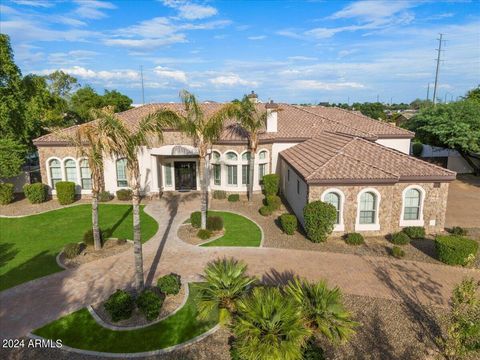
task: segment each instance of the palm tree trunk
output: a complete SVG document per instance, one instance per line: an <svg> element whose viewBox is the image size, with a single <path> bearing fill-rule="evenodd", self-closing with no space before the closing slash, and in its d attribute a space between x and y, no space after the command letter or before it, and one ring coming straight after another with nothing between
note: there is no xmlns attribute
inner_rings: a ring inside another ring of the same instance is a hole
<svg viewBox="0 0 480 360"><path fill-rule="evenodd" d="M208 156L207 154L204 158L204 168L203 175L201 179L201 229L206 229L207 215L208 190L209 166Z"/></svg>
<svg viewBox="0 0 480 360"><path fill-rule="evenodd" d="M132 184L133 190L132 198L133 214L133 233L135 265L135 285L138 292L142 291L144 287L143 258L141 238L140 210L140 194L138 182L135 180L136 184Z"/></svg>
<svg viewBox="0 0 480 360"><path fill-rule="evenodd" d="M102 246L99 226L98 219L98 191L94 190L92 190L92 227L94 242L94 249L96 250L100 250Z"/></svg>
<svg viewBox="0 0 480 360"><path fill-rule="evenodd" d="M253 199L254 176L255 170L255 150L252 149L250 152L249 169L249 175L248 194L248 201L252 201Z"/></svg>

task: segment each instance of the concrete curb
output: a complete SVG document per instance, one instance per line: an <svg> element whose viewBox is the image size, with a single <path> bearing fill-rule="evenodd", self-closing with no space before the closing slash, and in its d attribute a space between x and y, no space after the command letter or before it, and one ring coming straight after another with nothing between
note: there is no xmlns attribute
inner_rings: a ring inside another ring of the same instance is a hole
<svg viewBox="0 0 480 360"><path fill-rule="evenodd" d="M85 355L90 355L103 357L116 358L134 358L145 357L164 354L171 352L175 350L181 349L189 346L200 341L214 333L220 329L220 325L218 324L206 332L195 337L183 343L162 349L145 352L131 353L115 353L101 352L88 350L84 350L71 347L64 345L60 349ZM33 339L49 340L39 336L30 333L26 336Z"/></svg>

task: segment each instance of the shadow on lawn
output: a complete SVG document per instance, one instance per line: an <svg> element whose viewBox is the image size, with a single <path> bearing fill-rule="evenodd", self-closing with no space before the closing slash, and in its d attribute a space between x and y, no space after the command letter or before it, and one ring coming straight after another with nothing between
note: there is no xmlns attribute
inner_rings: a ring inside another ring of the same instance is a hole
<svg viewBox="0 0 480 360"><path fill-rule="evenodd" d="M1 243L0 246L0 268L6 265L9 261L13 260L18 253L19 251L15 248L15 244L13 243Z"/></svg>
<svg viewBox="0 0 480 360"><path fill-rule="evenodd" d="M112 235L115 231L122 223L132 212L133 208L133 206L129 206L127 209L119 219L109 228L104 230L104 237L107 238L112 236Z"/></svg>

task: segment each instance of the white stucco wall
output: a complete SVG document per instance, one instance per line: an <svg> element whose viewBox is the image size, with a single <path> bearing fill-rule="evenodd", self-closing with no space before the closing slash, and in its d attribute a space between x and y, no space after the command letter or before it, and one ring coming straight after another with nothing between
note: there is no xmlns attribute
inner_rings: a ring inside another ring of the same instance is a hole
<svg viewBox="0 0 480 360"><path fill-rule="evenodd" d="M272 172L280 173L280 170L278 162L278 154L282 151L294 146L298 144L299 143L276 143L272 144L272 152L271 157L272 155Z"/></svg>
<svg viewBox="0 0 480 360"><path fill-rule="evenodd" d="M280 170L281 176L281 182L282 192L285 198L294 212L302 226L304 225L303 210L307 203L308 193L307 195L308 189L307 184L297 174L285 161L281 160ZM290 173L290 177L288 179L288 173ZM298 191L297 191L297 183L298 185Z"/></svg>
<svg viewBox="0 0 480 360"><path fill-rule="evenodd" d="M399 151L406 154L410 154L410 147L411 139L379 139L375 142L382 145Z"/></svg>

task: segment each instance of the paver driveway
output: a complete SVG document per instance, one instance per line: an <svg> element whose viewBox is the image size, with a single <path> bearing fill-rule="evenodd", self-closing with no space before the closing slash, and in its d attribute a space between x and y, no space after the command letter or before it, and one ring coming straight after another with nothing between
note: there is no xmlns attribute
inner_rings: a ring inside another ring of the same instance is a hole
<svg viewBox="0 0 480 360"><path fill-rule="evenodd" d="M480 271L431 264L374 257L362 257L354 255L285 249L261 248L204 248L187 244L176 237L178 227L191 212L199 207L198 193L171 195L149 205L144 209L159 222L159 231L144 247L145 274L147 283L154 281L162 274L173 272L181 274L184 280L197 280L207 261L223 256L240 258L248 263L249 271L267 282L284 282L294 274L314 279L325 278L332 284L340 286L344 291L352 294L445 306L453 287L465 276L473 276L480 281ZM19 337L40 326L68 313L105 298L118 288L132 285L134 263L132 252L128 252L83 265L74 270L68 270L12 288L0 293L0 338Z"/></svg>

